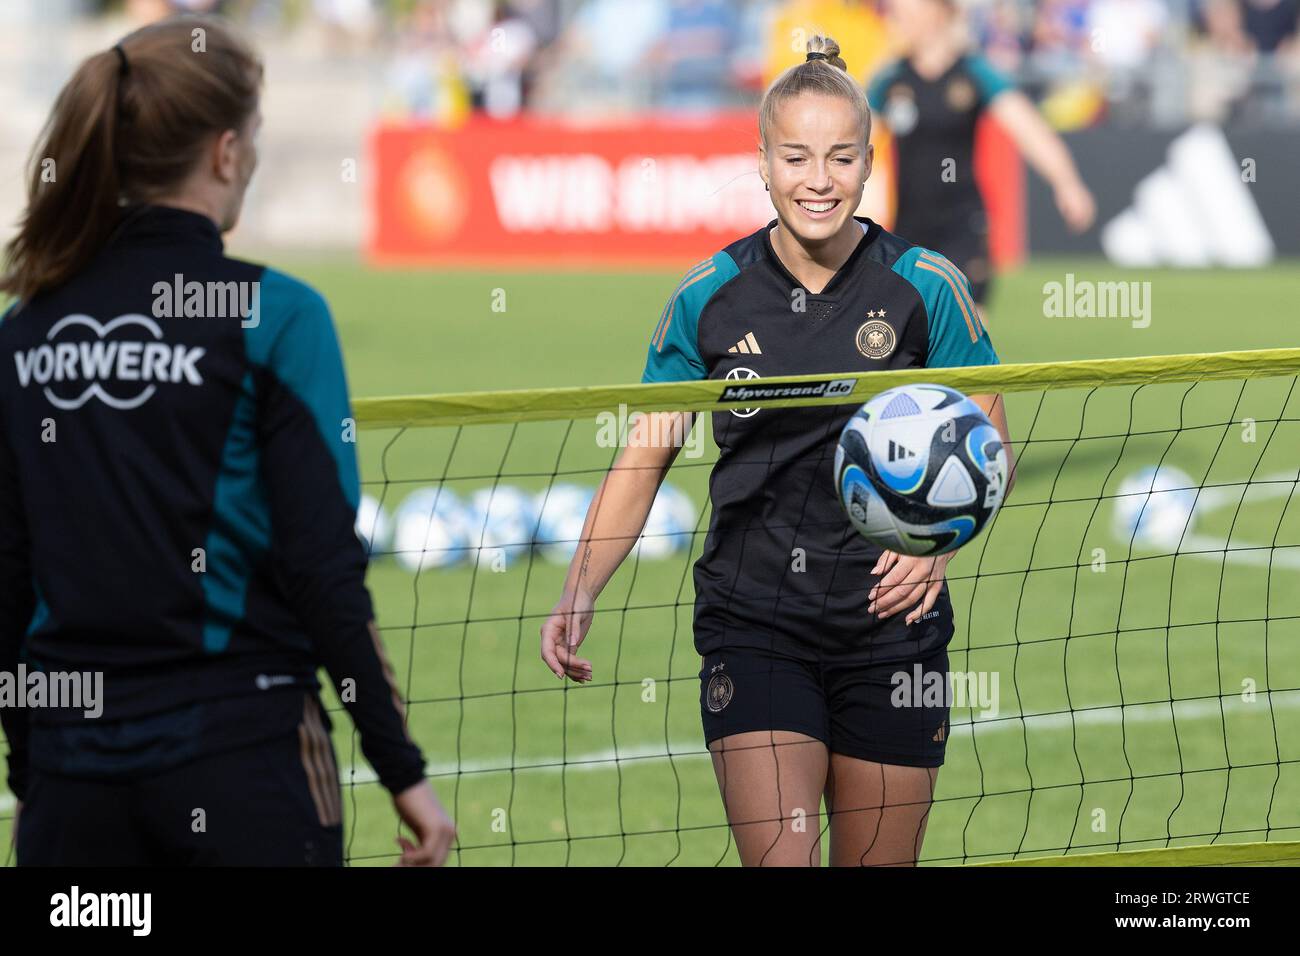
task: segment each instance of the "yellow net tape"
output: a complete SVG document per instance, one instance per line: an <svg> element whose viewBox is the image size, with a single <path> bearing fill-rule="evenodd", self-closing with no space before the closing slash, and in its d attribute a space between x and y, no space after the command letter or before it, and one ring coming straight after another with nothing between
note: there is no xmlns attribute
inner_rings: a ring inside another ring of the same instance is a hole
<svg viewBox="0 0 1300 956"><path fill-rule="evenodd" d="M710 380L676 383L473 392L357 399L353 409L359 428L429 427L581 418L624 405L638 411L698 411L730 408L863 403L876 394L894 386L923 382L942 384L968 394L977 394L1133 384L1264 378L1300 373L1300 349L1273 349L1211 353L951 368L925 368L741 380Z"/></svg>

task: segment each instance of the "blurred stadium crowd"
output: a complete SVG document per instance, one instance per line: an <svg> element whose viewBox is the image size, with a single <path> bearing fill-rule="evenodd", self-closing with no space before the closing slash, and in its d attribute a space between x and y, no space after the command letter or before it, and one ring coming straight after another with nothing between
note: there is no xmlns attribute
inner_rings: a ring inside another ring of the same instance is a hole
<svg viewBox="0 0 1300 956"><path fill-rule="evenodd" d="M681 112L705 111L752 102L776 72L801 58L805 24L835 36L864 82L890 52L887 0L82 0L83 12L144 22L176 10L216 11L257 24L259 31L297 36L325 51L381 54L386 65L384 109L390 116L452 122L472 110L506 118L522 111L603 113L653 109ZM1300 0L963 0L970 42L1040 100L1049 118L1062 130L1102 123L1169 126L1202 119L1231 124L1294 126L1300 119Z"/></svg>

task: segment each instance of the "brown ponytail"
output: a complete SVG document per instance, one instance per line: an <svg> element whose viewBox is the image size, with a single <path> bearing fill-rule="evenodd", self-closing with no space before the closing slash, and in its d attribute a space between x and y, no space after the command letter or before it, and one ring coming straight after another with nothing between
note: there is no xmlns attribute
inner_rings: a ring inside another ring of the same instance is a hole
<svg viewBox="0 0 1300 956"><path fill-rule="evenodd" d="M60 92L31 157L27 206L17 234L6 249L7 268L0 280L0 290L26 300L71 278L100 250L119 222L123 203L151 201L169 193L193 170L210 135L241 128L257 107L263 69L256 52L223 20L209 16L176 16L136 31L111 48L86 59Z"/></svg>

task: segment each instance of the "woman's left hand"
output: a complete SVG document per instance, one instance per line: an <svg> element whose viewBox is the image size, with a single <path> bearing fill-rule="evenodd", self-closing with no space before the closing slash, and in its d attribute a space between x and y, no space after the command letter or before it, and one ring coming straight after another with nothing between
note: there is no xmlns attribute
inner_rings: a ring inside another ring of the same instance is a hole
<svg viewBox="0 0 1300 956"><path fill-rule="evenodd" d="M930 557L917 557L902 555L885 550L870 573L885 576L870 590L868 611L883 619L910 608L904 623L910 626L931 611L941 591L947 564L952 556L952 552Z"/></svg>

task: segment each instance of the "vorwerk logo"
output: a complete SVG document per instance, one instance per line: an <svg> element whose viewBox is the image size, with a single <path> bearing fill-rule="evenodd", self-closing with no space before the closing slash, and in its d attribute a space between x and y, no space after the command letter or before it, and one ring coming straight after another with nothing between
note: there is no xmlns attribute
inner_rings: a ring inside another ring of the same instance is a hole
<svg viewBox="0 0 1300 956"><path fill-rule="evenodd" d="M162 342L162 330L154 320L141 314L122 315L102 325L90 316L73 313L51 326L46 343L14 355L19 385L25 388L33 383L44 387L44 395L50 403L62 410L78 409L93 397L116 409L124 410L139 407L156 392L156 382L203 384L196 362L206 353L204 348ZM152 336L153 341L108 338L113 332L138 326ZM57 341L79 327L90 329L96 340ZM57 383L68 383L59 389L51 386ZM111 391L103 385L115 385Z"/></svg>

